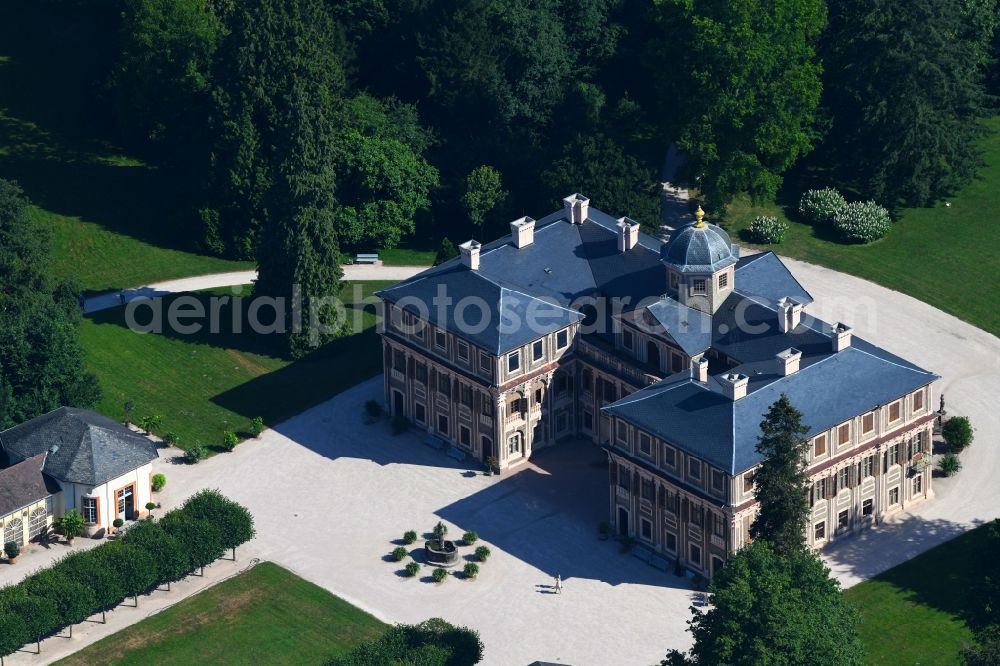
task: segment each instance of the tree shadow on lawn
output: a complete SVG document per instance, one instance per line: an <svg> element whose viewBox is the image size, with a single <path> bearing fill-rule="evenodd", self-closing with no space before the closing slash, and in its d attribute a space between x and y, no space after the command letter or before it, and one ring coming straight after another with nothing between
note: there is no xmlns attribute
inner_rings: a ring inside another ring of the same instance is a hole
<svg viewBox="0 0 1000 666"><path fill-rule="evenodd" d="M896 522L884 523L876 528L865 530L836 542L821 553L828 562L847 569L856 576L892 585L906 592L909 601L929 606L963 619L974 627L979 613L975 597L983 576L982 559L993 556L987 549L986 528L970 529L969 525L938 519L933 520L911 515ZM975 521L974 525L981 526L983 521Z"/></svg>
<svg viewBox="0 0 1000 666"><path fill-rule="evenodd" d="M688 580L658 570L621 551L617 542L598 540L597 524L608 516L608 481L605 455L598 449L587 442L574 442L539 451L533 455L531 465L472 495L439 509L437 515L464 530L475 530L485 542L552 576L559 572L564 581L576 578L598 580L614 585L625 583L689 589Z"/></svg>

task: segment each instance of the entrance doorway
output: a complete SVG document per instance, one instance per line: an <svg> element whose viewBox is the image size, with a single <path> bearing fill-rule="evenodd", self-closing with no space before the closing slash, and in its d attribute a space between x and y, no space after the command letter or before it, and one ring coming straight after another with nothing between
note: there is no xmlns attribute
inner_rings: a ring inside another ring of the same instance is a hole
<svg viewBox="0 0 1000 666"><path fill-rule="evenodd" d="M723 566L723 561L720 557L713 556L711 560L711 573L713 577L719 573Z"/></svg>
<svg viewBox="0 0 1000 666"><path fill-rule="evenodd" d="M629 513L627 509L619 507L618 512L618 532L620 537L629 537Z"/></svg>
<svg viewBox="0 0 1000 666"><path fill-rule="evenodd" d="M402 393L398 391L393 391L393 416L405 416L404 407L404 398Z"/></svg>
<svg viewBox="0 0 1000 666"><path fill-rule="evenodd" d="M117 517L125 519L130 519L134 518L134 490L133 486L129 486L118 491L117 504Z"/></svg>
<svg viewBox="0 0 1000 666"><path fill-rule="evenodd" d="M658 370L661 368L661 362L659 346L654 341L647 341L647 363L654 368Z"/></svg>

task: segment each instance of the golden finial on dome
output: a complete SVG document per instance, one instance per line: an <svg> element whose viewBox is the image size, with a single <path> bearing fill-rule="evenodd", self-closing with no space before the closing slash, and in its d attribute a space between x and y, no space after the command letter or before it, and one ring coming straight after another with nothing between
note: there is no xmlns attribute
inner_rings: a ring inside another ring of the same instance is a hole
<svg viewBox="0 0 1000 666"><path fill-rule="evenodd" d="M705 225L703 219L705 214L703 210L700 205L699 205L695 213L696 221L694 227L697 228L704 228Z"/></svg>

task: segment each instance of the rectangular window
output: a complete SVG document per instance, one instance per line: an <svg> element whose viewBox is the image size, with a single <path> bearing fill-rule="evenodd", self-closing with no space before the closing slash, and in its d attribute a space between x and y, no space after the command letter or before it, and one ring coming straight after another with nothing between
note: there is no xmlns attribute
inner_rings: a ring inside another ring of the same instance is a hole
<svg viewBox="0 0 1000 666"><path fill-rule="evenodd" d="M556 334L556 339L557 349L561 349L565 348L568 344L568 329L563 329Z"/></svg>
<svg viewBox="0 0 1000 666"><path fill-rule="evenodd" d="M913 394L913 411L918 412L922 410L924 406L924 390L919 390Z"/></svg>
<svg viewBox="0 0 1000 666"><path fill-rule="evenodd" d="M702 558L702 554L701 549L698 545L691 544L689 549L690 553L690 563L697 567L701 568Z"/></svg>
<svg viewBox="0 0 1000 666"><path fill-rule="evenodd" d="M913 452L914 454L923 452L927 450L927 435L926 431L920 431L913 437Z"/></svg>
<svg viewBox="0 0 1000 666"><path fill-rule="evenodd" d="M443 372L438 372L437 383L438 391L447 397L451 397L451 381L449 376Z"/></svg>
<svg viewBox="0 0 1000 666"><path fill-rule="evenodd" d="M507 358L508 372L513 372L517 371L520 367L519 351L509 353Z"/></svg>
<svg viewBox="0 0 1000 666"><path fill-rule="evenodd" d="M818 541L825 539L825 521L822 521L814 525L814 539Z"/></svg>
<svg viewBox="0 0 1000 666"><path fill-rule="evenodd" d="M841 425L838 429L838 446L842 446L850 442L851 435L849 422Z"/></svg>
<svg viewBox="0 0 1000 666"><path fill-rule="evenodd" d="M901 415L901 401L897 401L889 405L888 415L888 419L890 423L896 422L900 419Z"/></svg>
<svg viewBox="0 0 1000 666"><path fill-rule="evenodd" d="M393 351L393 369L405 373L406 367L406 359L405 355L403 351L398 349Z"/></svg>
<svg viewBox="0 0 1000 666"><path fill-rule="evenodd" d="M484 395L482 401L481 413L486 416L492 417L494 412L494 405L492 401L488 395Z"/></svg>
<svg viewBox="0 0 1000 666"><path fill-rule="evenodd" d="M700 480L701 478L701 465L700 461L694 458L689 458L688 463L688 476L693 479Z"/></svg>
<svg viewBox="0 0 1000 666"><path fill-rule="evenodd" d="M706 280L702 278L696 278L692 280L692 294L706 294Z"/></svg>
<svg viewBox="0 0 1000 666"><path fill-rule="evenodd" d="M98 499L93 497L83 497L81 502L82 514L87 524L98 524Z"/></svg>
<svg viewBox="0 0 1000 666"><path fill-rule="evenodd" d="M862 504L862 516L869 516L873 515L873 499L865 499Z"/></svg>
<svg viewBox="0 0 1000 666"><path fill-rule="evenodd" d="M620 442L627 443L628 441L628 425L620 419L617 423L617 438Z"/></svg>
<svg viewBox="0 0 1000 666"><path fill-rule="evenodd" d="M922 476L919 475L913 478L913 495L915 496L921 494L922 490Z"/></svg>
<svg viewBox="0 0 1000 666"><path fill-rule="evenodd" d="M663 456L663 460L665 465L672 468L676 466L676 450L669 446L664 445Z"/></svg>
<svg viewBox="0 0 1000 666"><path fill-rule="evenodd" d="M473 402L473 395L471 387L462 383L460 386L460 399L461 403L471 409Z"/></svg>
<svg viewBox="0 0 1000 666"><path fill-rule="evenodd" d="M838 488L842 489L849 487L849 468L844 468L838 471Z"/></svg>
<svg viewBox="0 0 1000 666"><path fill-rule="evenodd" d="M683 357L679 354L675 353L671 353L671 371L677 373L675 372L680 372L683 368Z"/></svg>
<svg viewBox="0 0 1000 666"><path fill-rule="evenodd" d="M593 415L590 411L584 409L583 414L583 428L589 431L593 431L594 428Z"/></svg>
<svg viewBox="0 0 1000 666"><path fill-rule="evenodd" d="M679 283L679 275L674 272L670 272L670 288L674 290L678 289Z"/></svg>
<svg viewBox="0 0 1000 666"><path fill-rule="evenodd" d="M425 406L420 403L415 403L414 408L414 417L417 422L422 425L426 423Z"/></svg>
<svg viewBox="0 0 1000 666"><path fill-rule="evenodd" d="M717 470L712 470L712 487L714 491L720 492L724 491L725 483L725 475L721 471Z"/></svg>
<svg viewBox="0 0 1000 666"><path fill-rule="evenodd" d="M743 492L748 493L752 491L754 486L754 476L753 472L748 472L743 475Z"/></svg>
<svg viewBox="0 0 1000 666"><path fill-rule="evenodd" d="M650 436L645 433L639 433L639 449L641 453L647 454L651 454L652 441Z"/></svg>
<svg viewBox="0 0 1000 666"><path fill-rule="evenodd" d="M469 428L465 426L460 426L460 435L459 440L461 444L467 447L471 447L471 432Z"/></svg>
<svg viewBox="0 0 1000 666"><path fill-rule="evenodd" d="M542 390L543 389L539 388L535 390L535 404L537 405L541 405L542 401Z"/></svg>
<svg viewBox="0 0 1000 666"><path fill-rule="evenodd" d="M554 380L555 380L555 386L557 395L563 395L567 393L569 389L569 376L566 371L556 373Z"/></svg>
<svg viewBox="0 0 1000 666"><path fill-rule="evenodd" d="M614 402L617 398L616 385L612 382L607 380L602 380L603 390L603 397L606 402Z"/></svg>
<svg viewBox="0 0 1000 666"><path fill-rule="evenodd" d="M899 444L893 444L887 448L886 453L886 461L887 465L894 465L899 463Z"/></svg>
<svg viewBox="0 0 1000 666"><path fill-rule="evenodd" d="M846 510L838 512L838 529L841 530L847 529L849 526L849 512Z"/></svg>
<svg viewBox="0 0 1000 666"><path fill-rule="evenodd" d="M623 346L627 349L632 350L634 342L633 337L634 337L631 331L627 329L623 329L622 336L622 340Z"/></svg>
<svg viewBox="0 0 1000 666"><path fill-rule="evenodd" d="M443 434L448 435L449 433L449 427L448 417L445 415L438 415L438 431Z"/></svg>
<svg viewBox="0 0 1000 666"><path fill-rule="evenodd" d="M479 358L480 371L487 376L491 376L493 367L492 357L485 352L481 352Z"/></svg>
<svg viewBox="0 0 1000 666"><path fill-rule="evenodd" d="M699 527L703 526L704 520L704 509L700 506L696 506L692 504L690 510L690 522L694 525Z"/></svg>
<svg viewBox="0 0 1000 666"><path fill-rule="evenodd" d="M814 440L814 457L818 458L826 453L827 447L827 434L823 434L818 436Z"/></svg>
<svg viewBox="0 0 1000 666"><path fill-rule="evenodd" d="M390 320L393 328L398 330L402 330L403 326L402 313L397 307L393 306L390 311Z"/></svg>
<svg viewBox="0 0 1000 666"><path fill-rule="evenodd" d="M725 289L728 285L728 273L724 272L718 276L718 286L719 290Z"/></svg>
<svg viewBox="0 0 1000 666"><path fill-rule="evenodd" d="M889 505L891 506L899 503L899 490L898 486L890 489L888 495L889 501Z"/></svg>
<svg viewBox="0 0 1000 666"><path fill-rule="evenodd" d="M435 329L434 334L435 346L441 349L447 349L447 336L444 330L439 329Z"/></svg>
<svg viewBox="0 0 1000 666"><path fill-rule="evenodd" d="M869 477L874 476L874 456L870 455L862 461L862 477L866 478Z"/></svg>
<svg viewBox="0 0 1000 666"><path fill-rule="evenodd" d="M643 478L641 482L641 498L646 501L650 502L654 502L655 487L653 481L650 479Z"/></svg>
<svg viewBox="0 0 1000 666"><path fill-rule="evenodd" d="M461 341L457 341L457 355L460 361L468 362L470 358L469 347L468 343Z"/></svg>
<svg viewBox="0 0 1000 666"><path fill-rule="evenodd" d="M665 539L665 548L670 552L676 552L677 546L677 538L675 534L666 531L664 535Z"/></svg>
<svg viewBox="0 0 1000 666"><path fill-rule="evenodd" d="M427 385L427 368L426 364L422 363L416 363L416 377L417 381L423 384Z"/></svg>
<svg viewBox="0 0 1000 666"><path fill-rule="evenodd" d="M640 518L640 533L642 538L648 541L652 541L652 525L650 521L644 518Z"/></svg>
<svg viewBox="0 0 1000 666"><path fill-rule="evenodd" d="M627 491L630 487L631 471L627 468L619 465L619 472L618 485Z"/></svg>
<svg viewBox="0 0 1000 666"><path fill-rule="evenodd" d="M865 434L871 433L874 429L875 425L875 416L874 412L870 412L862 417L862 433Z"/></svg>
<svg viewBox="0 0 1000 666"><path fill-rule="evenodd" d="M826 498L827 480L825 477L816 481L815 486L815 490L814 495L815 499L822 499Z"/></svg>
<svg viewBox="0 0 1000 666"><path fill-rule="evenodd" d="M584 369L581 374L581 382L584 392L591 393L593 389L593 373L588 369Z"/></svg>
<svg viewBox="0 0 1000 666"><path fill-rule="evenodd" d="M532 359L535 363L540 360L544 357L544 345L542 340L536 340L532 345Z"/></svg>

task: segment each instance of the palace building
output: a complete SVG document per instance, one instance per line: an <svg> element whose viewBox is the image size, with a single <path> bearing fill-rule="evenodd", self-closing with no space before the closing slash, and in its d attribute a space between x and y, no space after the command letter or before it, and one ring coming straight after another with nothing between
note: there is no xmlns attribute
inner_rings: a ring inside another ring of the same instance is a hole
<svg viewBox="0 0 1000 666"><path fill-rule="evenodd" d="M564 440L586 440L605 449L609 459L609 521L621 536L630 536L656 554L709 577L747 539L754 514L753 473L762 460L755 450L765 412L784 393L808 424L811 522L807 539L815 548L933 496L928 461L934 416L932 385L937 376L854 335L847 324L822 322L807 313L812 299L774 253L743 256L723 229L704 221L702 210L665 243L640 232L638 223L590 208L588 199L576 193L563 200L564 208L537 221L527 217L511 222L511 234L485 245L472 240L460 245L461 256L380 292L387 316L382 326L385 397L393 416L402 416L453 452L513 469L537 450Z"/></svg>

